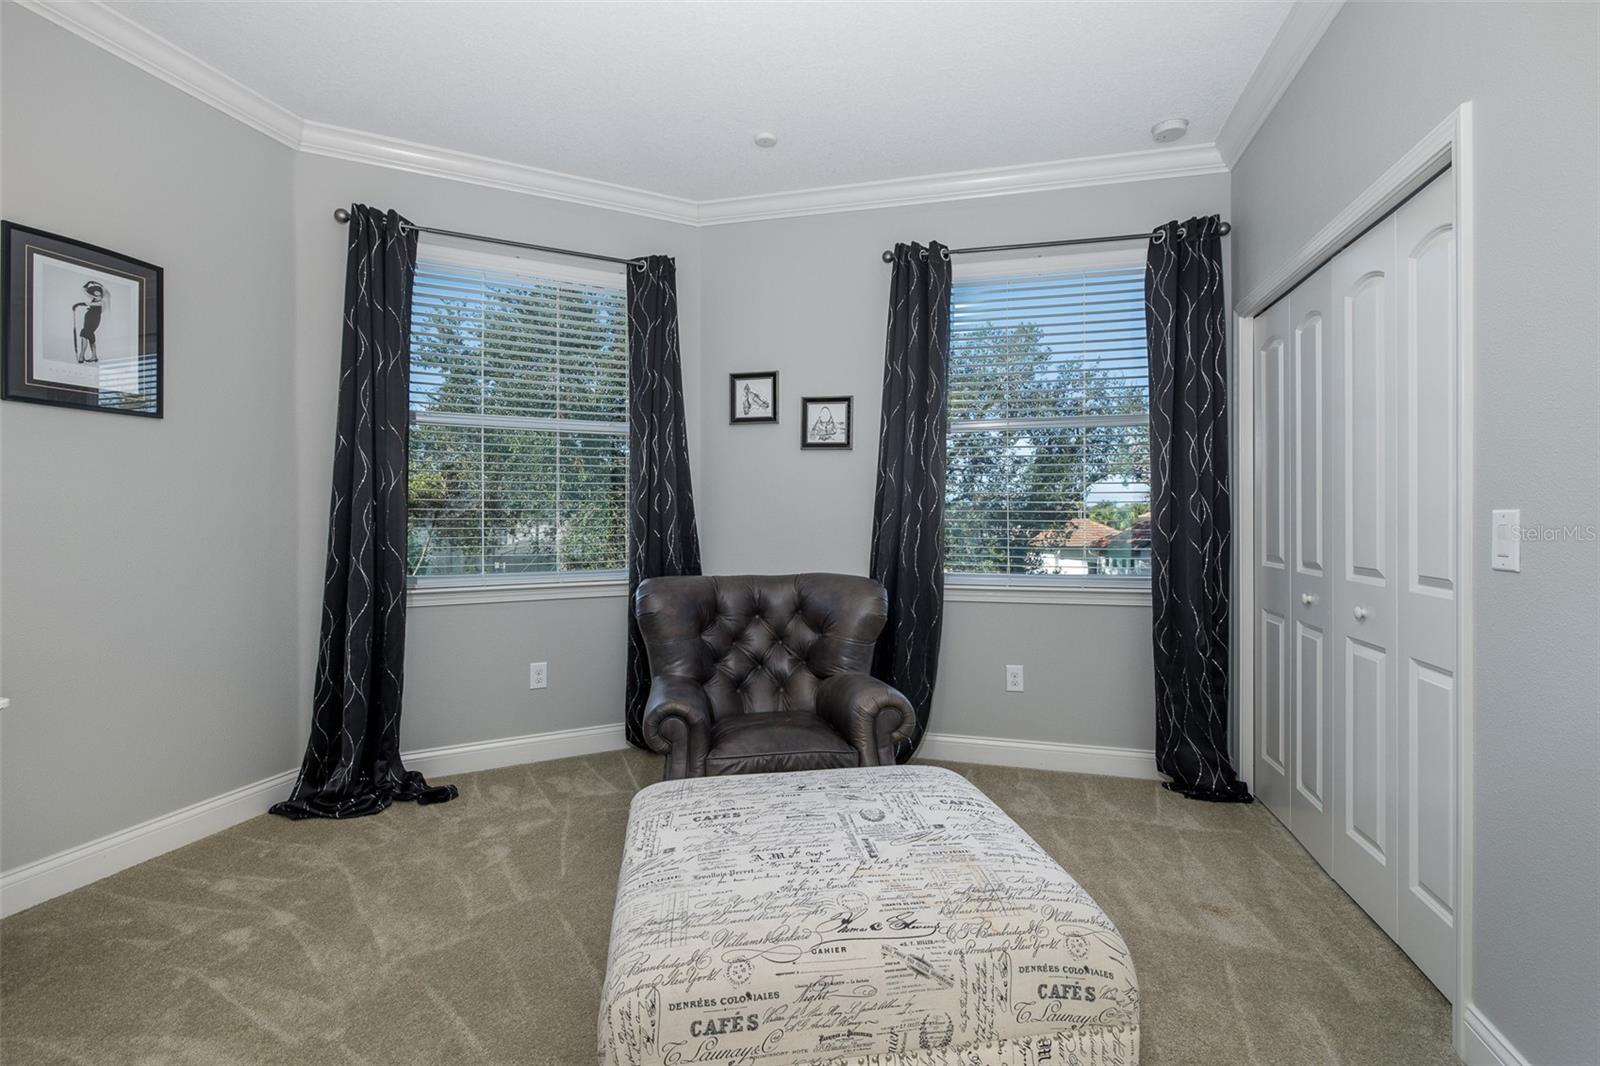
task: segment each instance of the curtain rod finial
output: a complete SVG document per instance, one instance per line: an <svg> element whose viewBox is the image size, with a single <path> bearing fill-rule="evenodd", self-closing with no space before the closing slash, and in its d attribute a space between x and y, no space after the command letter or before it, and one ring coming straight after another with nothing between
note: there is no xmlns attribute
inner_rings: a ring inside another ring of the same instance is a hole
<svg viewBox="0 0 1600 1066"><path fill-rule="evenodd" d="M885 250L882 254L882 261L885 263L893 263L893 252L889 250Z"/></svg>
<svg viewBox="0 0 1600 1066"><path fill-rule="evenodd" d="M333 214L336 222L341 224L348 223L351 216L349 211L345 208L336 208Z"/></svg>

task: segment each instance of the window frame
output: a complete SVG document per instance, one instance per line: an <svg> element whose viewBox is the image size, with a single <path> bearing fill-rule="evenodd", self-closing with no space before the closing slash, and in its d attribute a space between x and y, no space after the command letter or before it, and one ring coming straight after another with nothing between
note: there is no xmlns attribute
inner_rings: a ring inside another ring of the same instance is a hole
<svg viewBox="0 0 1600 1066"><path fill-rule="evenodd" d="M1151 577L1026 574L991 574L948 571L944 573L945 597L948 602L1046 604L1056 603L1095 606L1150 607L1152 594ZM1065 273L1146 266L1146 253L1143 247L1001 258L978 262L969 267L961 260L952 279L952 289L962 284L1053 272ZM1020 428L1063 427L1112 424L1125 425L1127 420L1106 421L1106 416L1062 416L1058 417L948 421L946 439L955 432L1014 427Z"/></svg>
<svg viewBox="0 0 1600 1066"><path fill-rule="evenodd" d="M626 568L618 569L499 574L407 576L407 607L447 606L627 596ZM626 275L623 269L611 270L554 261L511 249L495 252L459 245L449 239L424 236L417 262L433 261L460 267L617 290L622 294L626 314ZM630 436L625 408L624 418L616 423L542 416L480 415L456 413L408 414L409 425L434 424ZM628 339L626 325L621 332L626 370ZM627 506L626 473L623 490L625 513Z"/></svg>

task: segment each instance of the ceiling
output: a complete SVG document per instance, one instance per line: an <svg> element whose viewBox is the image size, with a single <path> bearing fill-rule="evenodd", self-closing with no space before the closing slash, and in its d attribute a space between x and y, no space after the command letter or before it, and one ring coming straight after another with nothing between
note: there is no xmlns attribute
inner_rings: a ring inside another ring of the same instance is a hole
<svg viewBox="0 0 1600 1066"><path fill-rule="evenodd" d="M357 4L216 0L206 3L124 2L115 11L307 121L323 123L640 189L695 202L1149 150L1153 123L1177 115L1192 122L1183 145L1214 142L1293 5L1288 3L595 3L369 2ZM758 150L751 139L761 129L778 134L777 147Z"/></svg>

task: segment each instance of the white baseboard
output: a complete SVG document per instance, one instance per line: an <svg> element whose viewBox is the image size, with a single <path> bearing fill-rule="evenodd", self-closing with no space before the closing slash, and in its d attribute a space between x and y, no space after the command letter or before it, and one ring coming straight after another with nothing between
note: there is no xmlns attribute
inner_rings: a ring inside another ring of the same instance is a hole
<svg viewBox="0 0 1600 1066"><path fill-rule="evenodd" d="M407 769L420 771L430 778L623 749L627 746L623 723L580 728L419 750L402 754Z"/></svg>
<svg viewBox="0 0 1600 1066"><path fill-rule="evenodd" d="M918 752L919 756L932 759L1068 772L1116 776L1150 780L1164 780L1156 769L1154 751L1147 750L935 733L929 733L924 738Z"/></svg>
<svg viewBox="0 0 1600 1066"><path fill-rule="evenodd" d="M8 916L258 816L288 794L298 771L290 770L0 874L0 917ZM919 753L927 758L1158 780L1152 751L934 733L926 736ZM620 749L626 746L622 723L611 724L419 750L402 754L407 766L432 778Z"/></svg>
<svg viewBox="0 0 1600 1066"><path fill-rule="evenodd" d="M1467 1003L1463 1009L1462 1042L1458 1049L1466 1066L1529 1066L1529 1060L1520 1054L1494 1025L1478 1009L1475 1004Z"/></svg>
<svg viewBox="0 0 1600 1066"><path fill-rule="evenodd" d="M198 840L266 812L272 804L286 797L296 778L298 770L287 771L0 874L0 917L8 916Z"/></svg>
<svg viewBox="0 0 1600 1066"><path fill-rule="evenodd" d="M0 917L8 916L261 815L289 793L299 771L290 770L0 874ZM420 770L429 776L448 775L617 749L626 745L621 722L613 725L568 730L422 750L402 754L407 768Z"/></svg>

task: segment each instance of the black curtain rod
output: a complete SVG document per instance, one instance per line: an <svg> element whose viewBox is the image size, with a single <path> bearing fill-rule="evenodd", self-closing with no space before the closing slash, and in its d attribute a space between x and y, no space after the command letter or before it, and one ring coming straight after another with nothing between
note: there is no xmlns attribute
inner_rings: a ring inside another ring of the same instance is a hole
<svg viewBox="0 0 1600 1066"><path fill-rule="evenodd" d="M1069 239L1035 242L947 249L947 254L952 255L1024 250L1043 248L1143 240L1147 240L1160 230L1149 232L1098 237ZM1219 234L1226 237L1231 231L1231 223L1225 221L1220 224ZM882 253L883 263L893 262L893 250L887 250ZM1183 236L1183 230L1180 226L1179 234Z"/></svg>
<svg viewBox="0 0 1600 1066"><path fill-rule="evenodd" d="M605 255L522 242L501 238L415 225L411 224L417 232L519 248L566 256L607 262L626 266L633 265L644 269L643 258L627 259ZM335 209L334 216L336 222L343 224L348 223L351 214L343 207Z"/></svg>

